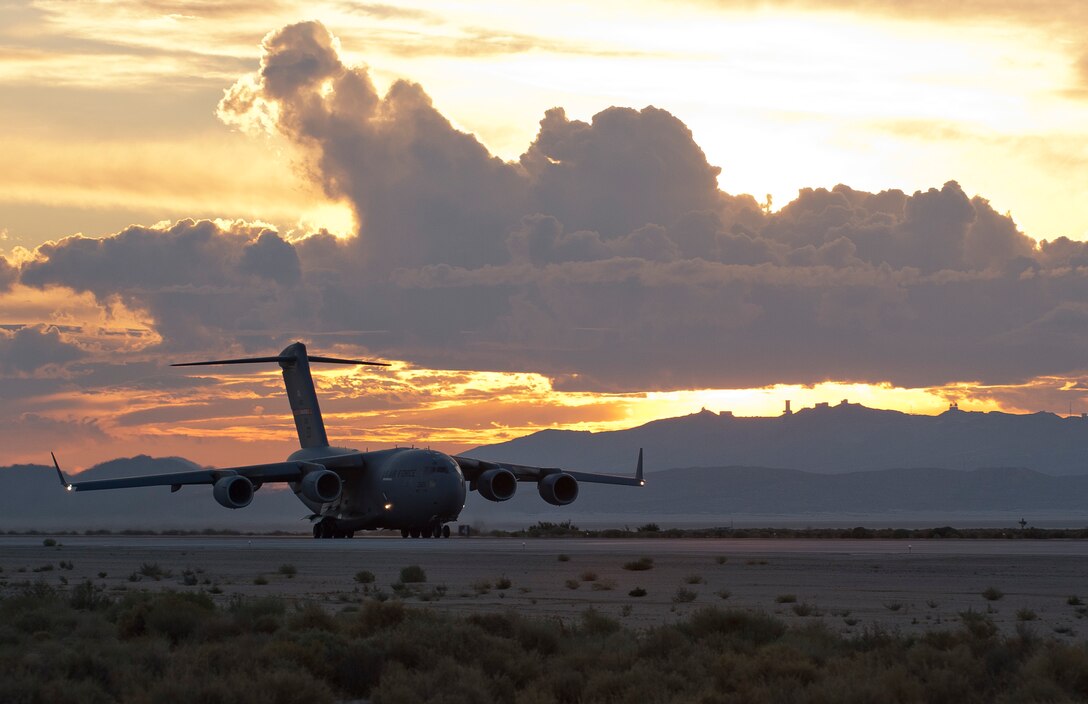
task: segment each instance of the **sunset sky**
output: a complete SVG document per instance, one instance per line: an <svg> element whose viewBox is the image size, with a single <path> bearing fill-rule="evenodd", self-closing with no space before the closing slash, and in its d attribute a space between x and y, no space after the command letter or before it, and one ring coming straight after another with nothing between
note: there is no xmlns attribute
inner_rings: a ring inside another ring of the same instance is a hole
<svg viewBox="0 0 1088 704"><path fill-rule="evenodd" d="M170 362L274 353L298 338L316 353L384 360L393 367L321 369L317 385L333 442L363 449L415 443L456 451L549 428L610 430L705 408L759 416L844 398L878 407L937 414L955 399L964 410L1088 412L1088 5L1082 2L816 0L685 2L231 2L162 0L145 2L0 2L0 464L43 462L54 449L72 470L139 452L223 464L277 460L297 446L277 368L173 369Z"/></svg>

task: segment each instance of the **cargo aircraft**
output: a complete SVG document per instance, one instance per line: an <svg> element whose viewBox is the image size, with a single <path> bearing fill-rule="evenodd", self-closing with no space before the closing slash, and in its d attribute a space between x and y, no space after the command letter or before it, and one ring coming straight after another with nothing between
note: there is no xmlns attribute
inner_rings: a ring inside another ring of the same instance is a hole
<svg viewBox="0 0 1088 704"><path fill-rule="evenodd" d="M171 366L221 365L277 362L281 368L301 447L283 462L99 480L69 482L53 455L53 463L61 482L69 492L169 485L173 493L188 485L211 485L213 498L226 508L239 509L250 505L255 492L265 483L286 483L310 511L314 538L351 538L358 530L399 529L403 537L450 537L449 523L457 519L465 504L466 492L474 490L489 501L505 501L514 496L519 482L535 482L542 500L560 507L576 500L581 482L643 487L643 457L640 449L634 477L536 467L474 459L427 449L399 448L364 452L329 445L309 367L311 362L358 365L389 366L383 363L309 355L303 342L289 344L278 356L182 363Z"/></svg>

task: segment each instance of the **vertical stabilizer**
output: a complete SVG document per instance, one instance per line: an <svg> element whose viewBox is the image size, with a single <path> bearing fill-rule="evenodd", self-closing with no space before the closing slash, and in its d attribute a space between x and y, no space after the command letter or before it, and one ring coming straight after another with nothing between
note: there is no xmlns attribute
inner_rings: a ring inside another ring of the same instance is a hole
<svg viewBox="0 0 1088 704"><path fill-rule="evenodd" d="M299 341L286 347L280 354L279 363L283 371L283 377L301 448L324 448L329 444L311 374L305 345Z"/></svg>
<svg viewBox="0 0 1088 704"><path fill-rule="evenodd" d="M306 448L328 448L328 442L309 365L313 362L352 365L389 366L388 363L308 355L304 343L296 342L286 347L278 356L177 363L170 365L179 367L279 362L281 368L301 447Z"/></svg>

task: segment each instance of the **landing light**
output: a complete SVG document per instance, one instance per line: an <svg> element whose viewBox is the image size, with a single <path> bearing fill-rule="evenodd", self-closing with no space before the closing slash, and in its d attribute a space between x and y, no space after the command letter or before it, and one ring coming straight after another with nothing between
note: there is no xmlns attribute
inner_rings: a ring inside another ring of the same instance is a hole
<svg viewBox="0 0 1088 704"><path fill-rule="evenodd" d="M74 490L74 486L71 484L67 484L66 486L66 490L70 492Z"/></svg>
<svg viewBox="0 0 1088 704"><path fill-rule="evenodd" d="M387 503L385 504L384 505L384 509L387 510L387 511L392 509L393 508L393 504L391 503Z"/></svg>

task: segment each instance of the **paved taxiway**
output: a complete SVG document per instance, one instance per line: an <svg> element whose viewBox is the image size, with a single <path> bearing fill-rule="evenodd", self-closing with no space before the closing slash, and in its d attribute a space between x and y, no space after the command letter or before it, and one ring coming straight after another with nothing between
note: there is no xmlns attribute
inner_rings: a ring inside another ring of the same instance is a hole
<svg viewBox="0 0 1088 704"><path fill-rule="evenodd" d="M986 612L1006 631L1024 621L1040 632L1072 638L1088 637L1088 608L1067 602L1074 594L1088 603L1088 541L968 540L895 541L875 540L558 539L462 538L436 540L371 537L342 540L277 537L128 536L59 536L60 547L44 547L43 536L0 536L0 589L10 591L39 578L59 587L89 578L114 595L140 588L219 591L224 599L236 594L317 600L334 608L358 602L376 589L389 596L403 566L423 566L428 582L417 589L427 596L440 584L445 594L425 605L458 612L507 609L548 617L575 618L590 605L637 627L673 620L705 605L764 610L795 624L818 618L840 631L856 633L873 624L909 631L954 626L958 613L969 609ZM172 574L160 580L138 576L143 565L156 565ZM624 564L642 557L653 558L652 570L624 570ZM375 574L375 583L364 586L353 578L362 570ZM981 593L992 586L1004 594L999 600L986 600ZM695 595L693 601L677 603L682 589ZM294 578L279 572L282 564L295 567ZM646 590L646 597L628 596L637 586ZM196 578L197 585L184 585L185 572ZM498 589L502 577L510 580L510 588Z"/></svg>

